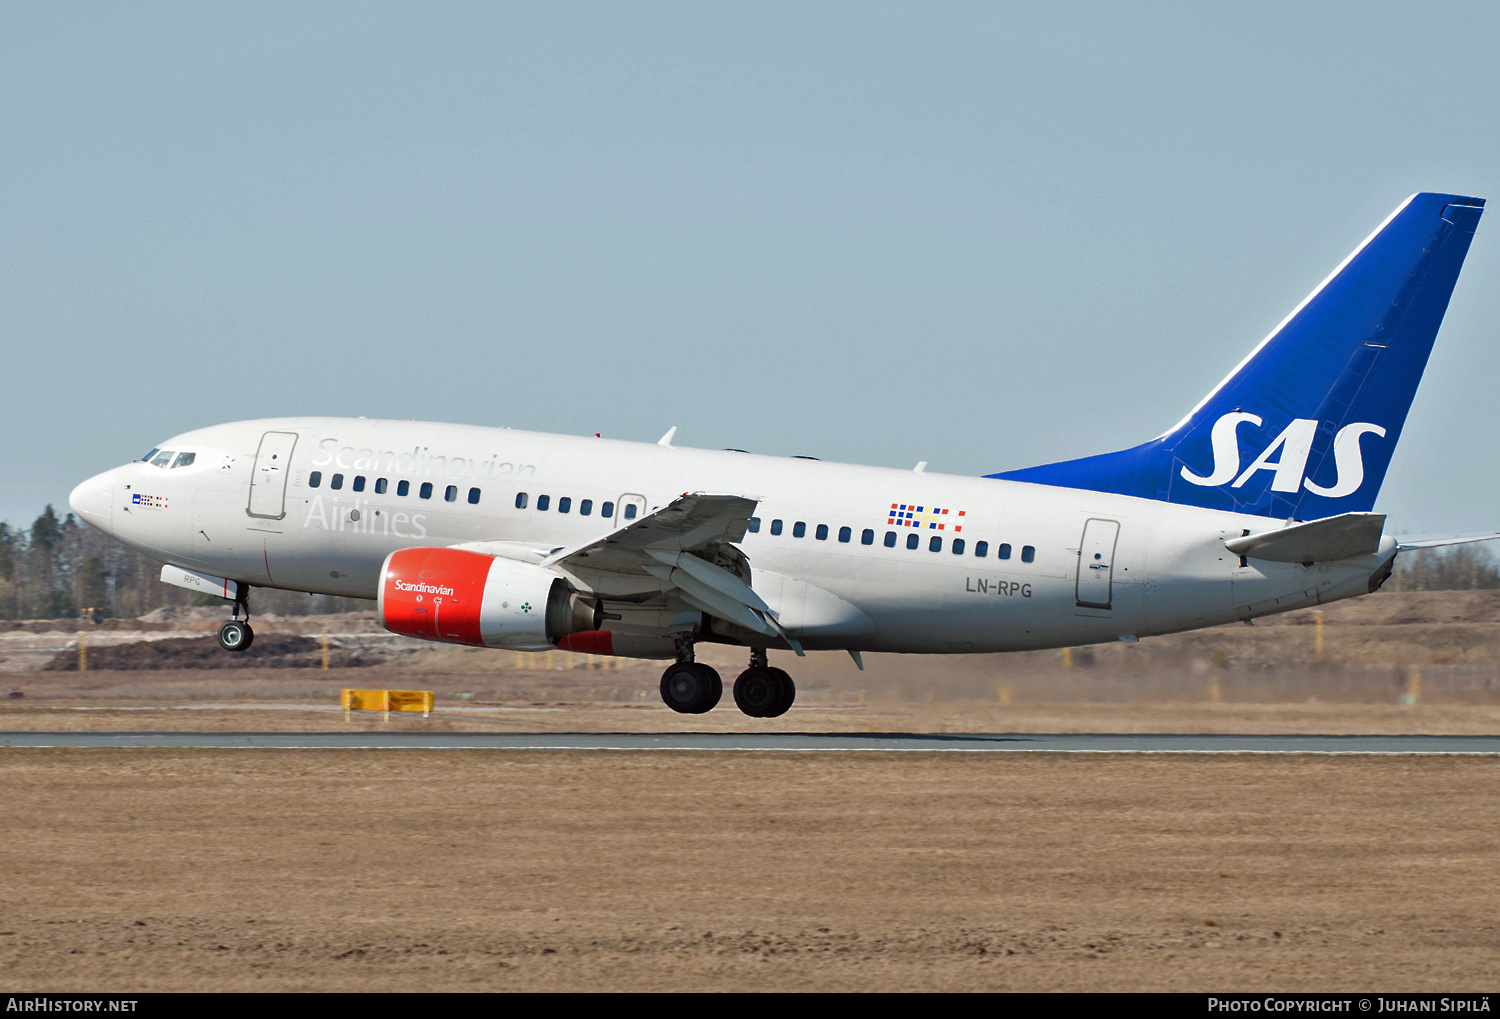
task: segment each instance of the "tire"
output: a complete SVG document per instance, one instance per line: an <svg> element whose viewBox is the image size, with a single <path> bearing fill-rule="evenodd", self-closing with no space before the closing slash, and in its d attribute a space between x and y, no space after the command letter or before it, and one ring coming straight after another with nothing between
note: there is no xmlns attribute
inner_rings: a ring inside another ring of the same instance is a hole
<svg viewBox="0 0 1500 1019"><path fill-rule="evenodd" d="M791 683L788 675L781 670L769 667L761 669L748 669L737 678L733 688L733 696L740 711L753 718L774 717L784 712L790 703L785 694L785 686Z"/></svg>
<svg viewBox="0 0 1500 1019"><path fill-rule="evenodd" d="M700 663L676 663L668 668L663 674L660 685L660 692L663 702L674 711L686 714L702 714L715 707L722 695L722 681L717 672L710 667Z"/></svg>
<svg viewBox="0 0 1500 1019"><path fill-rule="evenodd" d="M253 643L254 635L253 630L247 622L230 621L223 624L218 631L217 638L220 645L225 650L238 653L248 650Z"/></svg>
<svg viewBox="0 0 1500 1019"><path fill-rule="evenodd" d="M794 682L788 673L778 668L770 667L769 671L776 673L781 681L782 691L781 698L775 707L759 717L770 718L777 717L787 712L794 703L796 695L796 690Z"/></svg>
<svg viewBox="0 0 1500 1019"><path fill-rule="evenodd" d="M723 682L717 671L706 665L701 667L710 672L712 689L710 698L706 707L703 708L701 713L705 713L715 707L721 700L723 693Z"/></svg>

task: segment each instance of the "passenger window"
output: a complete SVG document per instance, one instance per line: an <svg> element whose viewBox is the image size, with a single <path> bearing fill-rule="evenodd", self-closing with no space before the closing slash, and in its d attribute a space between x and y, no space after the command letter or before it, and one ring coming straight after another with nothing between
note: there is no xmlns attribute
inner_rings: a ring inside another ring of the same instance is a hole
<svg viewBox="0 0 1500 1019"><path fill-rule="evenodd" d="M330 481L330 488L334 490L339 490L343 488L344 476L341 474L334 474Z"/></svg>
<svg viewBox="0 0 1500 1019"><path fill-rule="evenodd" d="M975 556L979 558L986 558L988 551L988 543L985 541L977 541L975 548Z"/></svg>
<svg viewBox="0 0 1500 1019"><path fill-rule="evenodd" d="M888 531L884 538L884 546L890 548L895 547L897 540L896 532L892 531Z"/></svg>
<svg viewBox="0 0 1500 1019"><path fill-rule="evenodd" d="M476 487L470 487L468 494L468 503L472 505L476 505L480 502L481 490Z"/></svg>
<svg viewBox="0 0 1500 1019"><path fill-rule="evenodd" d="M455 502L457 498L458 492L457 486L450 485L445 488L444 499L448 502Z"/></svg>
<svg viewBox="0 0 1500 1019"><path fill-rule="evenodd" d="M805 536L806 530L806 526L804 522L799 521L794 524L793 531L793 536L797 538L801 538Z"/></svg>
<svg viewBox="0 0 1500 1019"><path fill-rule="evenodd" d="M908 534L906 546L909 550L914 550L918 548L920 543L920 538L919 534L913 532Z"/></svg>
<svg viewBox="0 0 1500 1019"><path fill-rule="evenodd" d="M851 528L845 526L840 528L838 535L838 541L841 543L850 543L852 536L852 532Z"/></svg>
<svg viewBox="0 0 1500 1019"><path fill-rule="evenodd" d="M965 540L961 538L955 538L952 542L951 547L952 553L956 555L962 555L965 550Z"/></svg>
<svg viewBox="0 0 1500 1019"><path fill-rule="evenodd" d="M397 496L404 497L408 495L410 490L410 483L406 480L402 480L398 482L397 489Z"/></svg>
<svg viewBox="0 0 1500 1019"><path fill-rule="evenodd" d="M872 545L874 541L874 530L866 528L862 530L861 539L861 543L864 545Z"/></svg>
<svg viewBox="0 0 1500 1019"><path fill-rule="evenodd" d="M365 490L366 479L365 476L355 476L351 485L351 489L356 492L361 492Z"/></svg>
<svg viewBox="0 0 1500 1019"><path fill-rule="evenodd" d="M543 494L538 496L536 507L537 507L538 511L548 511L550 504L550 495Z"/></svg>
<svg viewBox="0 0 1500 1019"><path fill-rule="evenodd" d="M748 522L747 529L748 533L758 533L760 529L760 518L756 517L751 517Z"/></svg>
<svg viewBox="0 0 1500 1019"><path fill-rule="evenodd" d="M816 526L815 535L816 540L826 540L828 536L829 530L828 526L825 524L820 524Z"/></svg>
<svg viewBox="0 0 1500 1019"><path fill-rule="evenodd" d="M421 483L419 490L419 494L420 498L425 500L432 498L433 488L432 483Z"/></svg>
<svg viewBox="0 0 1500 1019"><path fill-rule="evenodd" d="M572 503L571 497L561 497L558 501L558 505L557 512L565 514L570 512Z"/></svg>
<svg viewBox="0 0 1500 1019"><path fill-rule="evenodd" d="M783 528L783 524L782 519L773 519L770 528L770 533L773 535L781 535Z"/></svg>
<svg viewBox="0 0 1500 1019"><path fill-rule="evenodd" d="M189 452L184 452L179 454L173 465L173 469L192 465L195 460L195 453Z"/></svg>
<svg viewBox="0 0 1500 1019"><path fill-rule="evenodd" d="M628 520L633 519L637 516L638 508L636 504L630 503L625 506L624 511L624 518Z"/></svg>
<svg viewBox="0 0 1500 1019"><path fill-rule="evenodd" d="M584 499L580 501L579 512L581 516L587 516L591 514L593 504L591 499Z"/></svg>
<svg viewBox="0 0 1500 1019"><path fill-rule="evenodd" d="M1023 547L1021 555L1022 561L1026 563L1033 563L1035 556L1035 547L1028 545Z"/></svg>
<svg viewBox="0 0 1500 1019"><path fill-rule="evenodd" d="M1008 560L1011 556L1012 549L1010 544L1006 543L999 544L997 552L997 558L1004 560Z"/></svg>
<svg viewBox="0 0 1500 1019"><path fill-rule="evenodd" d="M941 552L943 539L939 536L932 536L929 543L929 550L932 552Z"/></svg>
<svg viewBox="0 0 1500 1019"><path fill-rule="evenodd" d="M607 519L613 518L614 514L614 503L611 501L607 501L601 504L601 517Z"/></svg>
<svg viewBox="0 0 1500 1019"><path fill-rule="evenodd" d="M320 471L311 471L308 477L308 486L311 488L316 488L320 486L322 478L322 475Z"/></svg>
<svg viewBox="0 0 1500 1019"><path fill-rule="evenodd" d="M515 498L515 508L525 510L528 505L528 494L524 492L518 492Z"/></svg>
<svg viewBox="0 0 1500 1019"><path fill-rule="evenodd" d="M380 478L376 480L374 487L374 492L377 494L386 494L388 487L388 480L384 478Z"/></svg>
<svg viewBox="0 0 1500 1019"><path fill-rule="evenodd" d="M161 468L167 468L171 462L175 455L175 451L165 451L156 456L151 465Z"/></svg>

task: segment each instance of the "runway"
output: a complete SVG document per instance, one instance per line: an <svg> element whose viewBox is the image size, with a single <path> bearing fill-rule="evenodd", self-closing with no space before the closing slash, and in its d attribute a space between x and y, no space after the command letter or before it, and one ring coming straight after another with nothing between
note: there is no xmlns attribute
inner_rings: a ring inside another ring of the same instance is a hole
<svg viewBox="0 0 1500 1019"><path fill-rule="evenodd" d="M564 733L200 732L172 732L0 732L0 747L27 748L380 749L436 750L828 752L832 751L899 752L1234 754L1500 755L1500 735L1465 736L1413 735L1070 734L834 733Z"/></svg>

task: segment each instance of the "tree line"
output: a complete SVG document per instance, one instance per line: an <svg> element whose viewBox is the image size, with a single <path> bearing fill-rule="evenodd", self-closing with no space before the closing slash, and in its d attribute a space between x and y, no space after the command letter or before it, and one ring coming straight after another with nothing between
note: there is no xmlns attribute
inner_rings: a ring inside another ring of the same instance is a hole
<svg viewBox="0 0 1500 1019"><path fill-rule="evenodd" d="M225 600L165 584L159 580L161 564L127 547L97 529L82 523L71 513L59 517L50 503L28 529L0 522L0 619L67 619L96 613L102 618L136 618L162 606L227 606ZM301 615L366 610L373 605L369 601L256 588L250 603L255 614Z"/></svg>
<svg viewBox="0 0 1500 1019"><path fill-rule="evenodd" d="M136 618L162 606L223 605L223 600L159 582L160 564L132 550L102 532L80 522L70 513L60 518L50 504L27 529L0 522L0 620L77 618L88 610L104 617ZM1469 544L1402 554L1384 591L1500 589L1500 573L1487 544ZM251 600L254 612L299 615L370 609L369 601L256 588Z"/></svg>
<svg viewBox="0 0 1500 1019"><path fill-rule="evenodd" d="M1500 572L1495 563L1488 543L1472 543L1404 553L1397 557L1397 568L1382 589L1390 591L1500 589Z"/></svg>

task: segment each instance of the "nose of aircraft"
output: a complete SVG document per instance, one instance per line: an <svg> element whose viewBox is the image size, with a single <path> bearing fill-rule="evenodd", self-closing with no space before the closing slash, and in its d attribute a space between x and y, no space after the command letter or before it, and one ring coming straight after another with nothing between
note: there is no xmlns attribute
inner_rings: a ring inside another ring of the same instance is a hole
<svg viewBox="0 0 1500 1019"><path fill-rule="evenodd" d="M91 478L78 485L69 495L69 506L75 514L88 523L108 533L112 533L112 516L114 471L109 471Z"/></svg>

